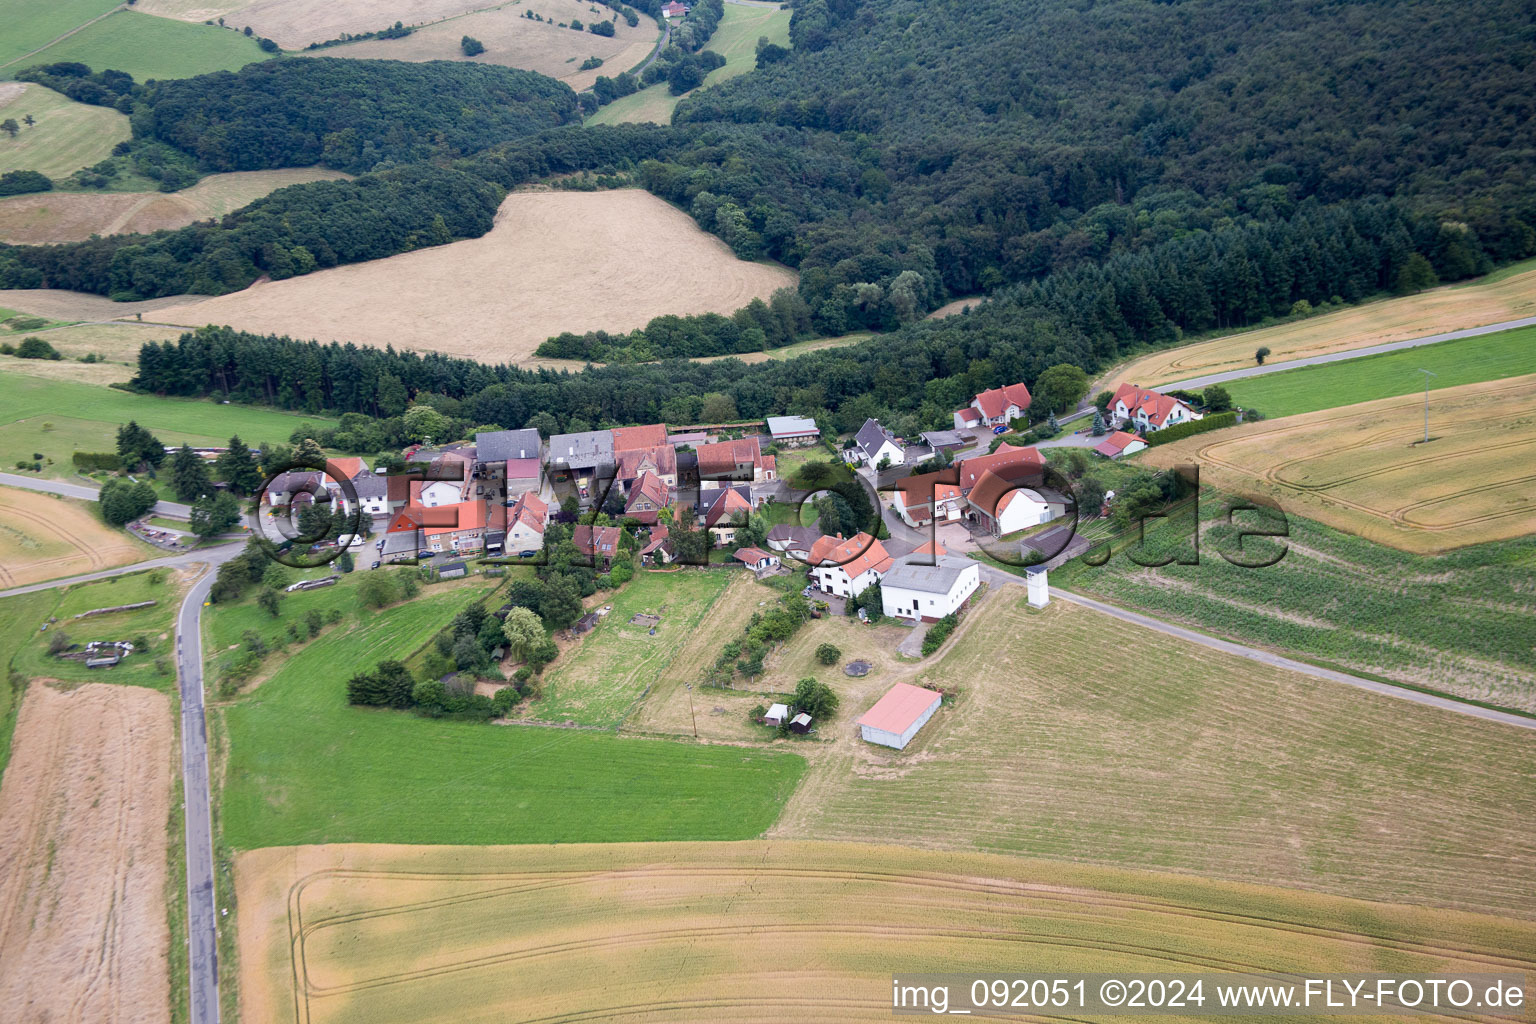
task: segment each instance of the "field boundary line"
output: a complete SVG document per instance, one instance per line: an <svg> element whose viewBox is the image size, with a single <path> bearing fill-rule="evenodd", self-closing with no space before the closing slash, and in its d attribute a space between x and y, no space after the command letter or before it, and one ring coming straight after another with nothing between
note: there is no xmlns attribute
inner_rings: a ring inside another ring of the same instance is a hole
<svg viewBox="0 0 1536 1024"><path fill-rule="evenodd" d="M119 11L128 10L128 6L121 3L111 9L84 23L75 27L37 48L0 65L0 68L7 67L36 54L41 53L62 41Z"/></svg>

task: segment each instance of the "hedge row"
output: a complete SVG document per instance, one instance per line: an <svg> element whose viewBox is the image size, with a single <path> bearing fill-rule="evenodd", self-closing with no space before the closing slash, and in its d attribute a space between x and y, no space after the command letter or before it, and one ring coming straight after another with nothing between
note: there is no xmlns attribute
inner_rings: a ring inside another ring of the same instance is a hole
<svg viewBox="0 0 1536 1024"><path fill-rule="evenodd" d="M77 450L72 457L73 464L78 469L84 471L119 471L122 467L121 458L115 453L82 452Z"/></svg>
<svg viewBox="0 0 1536 1024"><path fill-rule="evenodd" d="M1201 433L1234 425L1237 420L1237 413L1233 411L1206 415L1203 419L1188 421L1146 434L1146 441L1149 446L1157 446Z"/></svg>

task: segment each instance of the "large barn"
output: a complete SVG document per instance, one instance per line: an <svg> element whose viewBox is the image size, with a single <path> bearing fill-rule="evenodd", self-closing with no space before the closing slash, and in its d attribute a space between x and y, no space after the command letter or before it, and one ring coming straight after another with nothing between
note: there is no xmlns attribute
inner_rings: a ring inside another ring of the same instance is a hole
<svg viewBox="0 0 1536 1024"><path fill-rule="evenodd" d="M898 682L858 721L864 741L902 750L940 706L942 695L936 691Z"/></svg>

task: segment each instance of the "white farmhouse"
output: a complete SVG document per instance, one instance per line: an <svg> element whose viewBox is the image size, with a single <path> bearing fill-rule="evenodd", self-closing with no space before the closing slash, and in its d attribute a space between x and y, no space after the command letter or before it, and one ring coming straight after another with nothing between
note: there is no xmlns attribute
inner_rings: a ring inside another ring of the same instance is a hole
<svg viewBox="0 0 1536 1024"><path fill-rule="evenodd" d="M905 449L896 439L893 433L881 425L878 420L871 418L866 420L854 437L852 447L844 450L843 457L845 461L856 464L868 464L877 468L884 459L891 466L902 465L905 461Z"/></svg>
<svg viewBox="0 0 1536 1024"><path fill-rule="evenodd" d="M974 560L948 555L941 546L931 565L923 563L928 556L910 556L895 565L881 580L882 609L885 615L908 620L933 622L961 609L979 586L979 563Z"/></svg>

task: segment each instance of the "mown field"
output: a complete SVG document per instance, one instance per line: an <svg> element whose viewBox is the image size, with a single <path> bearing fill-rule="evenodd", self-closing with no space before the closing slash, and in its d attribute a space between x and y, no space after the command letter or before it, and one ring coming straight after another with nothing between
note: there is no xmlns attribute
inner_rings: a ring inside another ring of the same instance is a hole
<svg viewBox="0 0 1536 1024"><path fill-rule="evenodd" d="M1238 406L1260 410L1271 419L1379 399L1422 392L1427 381L1420 368L1437 375L1427 379L1431 391L1536 372L1536 326L1261 376L1224 384Z"/></svg>
<svg viewBox="0 0 1536 1024"><path fill-rule="evenodd" d="M36 171L55 179L63 178L82 168L107 158L116 144L130 137L128 118L113 109L76 102L35 83L0 83L0 120L15 119L22 128L16 137L0 139L0 173L21 169ZM12 198L0 202L0 240L13 241L5 227L5 213L16 200ZM27 127L23 119L30 114L36 124Z"/></svg>
<svg viewBox="0 0 1536 1024"><path fill-rule="evenodd" d="M138 7L149 13L196 23L223 17L226 24L237 27L250 26L260 35L270 37L286 50L297 50L311 43L339 37L343 32L355 34L383 29L400 20L409 26L434 21L490 6L496 0L336 0L323 4L302 0L140 0Z"/></svg>
<svg viewBox="0 0 1536 1024"><path fill-rule="evenodd" d="M1380 300L1318 316L1148 354L1114 370L1101 386L1112 390L1125 381L1150 386L1254 365L1254 354L1260 346L1272 349L1267 362L1280 362L1536 315L1536 264L1530 261L1490 274L1480 282L1438 288L1415 295Z"/></svg>
<svg viewBox="0 0 1536 1024"><path fill-rule="evenodd" d="M788 31L790 12L774 6L749 6L741 4L726 4L723 18L704 48L715 51L726 59L726 64L710 72L699 89L704 89L752 70L756 62L756 45L759 37L767 37L770 42L787 48L790 44ZM665 81L603 106L586 121L590 124L651 123L670 124L672 113L683 96L672 96Z"/></svg>
<svg viewBox="0 0 1536 1024"><path fill-rule="evenodd" d="M1431 391L1428 406L1429 443L1425 445L1425 406L1422 396L1408 395L1234 427L1153 447L1137 458L1155 467L1198 462L1204 481L1225 491L1265 493L1290 510L1375 541L1417 553L1443 552L1466 545L1526 536L1536 530L1536 374Z"/></svg>
<svg viewBox="0 0 1536 1024"><path fill-rule="evenodd" d="M1353 536L1297 514L1286 515L1283 542L1250 537L1243 545L1247 560L1259 562L1285 552L1277 564L1250 569L1229 563L1220 552L1236 555L1226 513L1228 496L1209 488L1202 495L1200 564L1143 568L1130 560L1121 540L1108 564L1097 568L1076 560L1051 573L1052 583L1213 634L1357 673L1536 713L1536 625L1528 583L1536 569L1536 538L1527 537L1463 548L1443 555L1415 555ZM1155 521L1145 531L1150 555L1188 551L1188 537ZM1240 512L1236 521L1249 529L1274 523L1269 517Z"/></svg>
<svg viewBox="0 0 1536 1024"><path fill-rule="evenodd" d="M681 647L690 639L737 574L725 570L686 570L674 572L641 572L611 598L611 610L579 644L546 672L542 698L531 706L528 714L541 721L617 728L637 702L664 677L674 676L671 666ZM661 616L654 637L647 626L631 624L630 618L639 613Z"/></svg>
<svg viewBox="0 0 1536 1024"><path fill-rule="evenodd" d="M885 842L1175 871L1380 900L1411 902L1521 916L1536 915L1536 895L1525 882L1536 869L1536 790L1529 785L1536 758L1529 731L1461 716L1270 667L1120 622L1058 599L1040 613L1028 609L1022 588L1007 587L989 596L959 637L916 680L960 691L902 753L855 741L843 757L819 757L769 837Z"/></svg>
<svg viewBox="0 0 1536 1024"><path fill-rule="evenodd" d="M243 852L236 863L242 1018L252 1020L405 1022L449 1016L456 1020L878 1021L891 1019L891 975L918 969L1018 973L1021 961L1060 972L1274 971L1304 976L1329 972L1524 971L1536 966L1536 927L1527 922L1175 876L889 846L802 842L492 848L314 847Z"/></svg>
<svg viewBox="0 0 1536 1024"><path fill-rule="evenodd" d="M145 192L53 192L0 199L0 241L16 244L48 244L84 240L96 235L143 233L177 228L202 220L219 218L288 185L345 176L319 167L254 171L212 175L177 193ZM76 163L69 171L83 165Z"/></svg>
<svg viewBox="0 0 1536 1024"><path fill-rule="evenodd" d="M233 433L254 447L260 441L286 443L290 434L304 422L319 424L333 422L326 417L293 415L260 408L141 395L64 380L49 379L14 373L0 374L0 466L10 467L19 459L41 453L49 461L41 476L64 477L72 475L73 451L114 451L117 427L133 419L168 443L223 445Z"/></svg>
<svg viewBox="0 0 1536 1024"><path fill-rule="evenodd" d="M31 51L44 46L61 35L112 10L119 5L117 0L65 0L41 5L31 0L0 0L0 24L6 25L6 31L0 39L0 69Z"/></svg>
<svg viewBox="0 0 1536 1024"><path fill-rule="evenodd" d="M751 838L769 827L802 772L804 761L792 755L656 740L631 739L580 729L506 727L421 718L404 712L348 707L344 694L345 678L386 658L403 658L426 642L478 589L467 587L445 592L430 588L412 602L353 619L304 646L254 691L218 710L230 752L221 801L225 840L234 848L333 842L379 842L449 844Z"/></svg>
<svg viewBox="0 0 1536 1024"><path fill-rule="evenodd" d="M757 297L767 300L777 288L794 285L796 274L781 266L740 261L720 239L702 232L690 216L642 190L628 189L602 192L526 192L510 194L499 209L493 230L484 236L383 259L255 285L240 292L154 311L153 320L193 326L216 322L247 330L437 352L489 362L527 362L538 344L559 331L631 330L659 315L710 312L729 314ZM689 266L689 273L660 286L657 268Z"/></svg>
<svg viewBox="0 0 1536 1024"><path fill-rule="evenodd" d="M159 551L119 529L107 527L90 504L18 488L0 487L0 589L92 572L153 557Z"/></svg>
<svg viewBox="0 0 1536 1024"><path fill-rule="evenodd" d="M138 352L143 344L175 340L184 331L180 328L155 326L147 324L90 324L86 323L50 330L39 334L64 356L64 360L23 360L0 356L0 365L7 372L49 377L99 385L124 382L136 372ZM91 353L104 362L94 364L73 362ZM20 332L5 339L14 344L30 332ZM125 366L134 367L133 371L124 370Z"/></svg>
<svg viewBox="0 0 1536 1024"><path fill-rule="evenodd" d="M35 65L65 61L82 62L96 69L110 68L130 73L137 81L189 77L221 70L236 70L249 63L268 59L254 39L229 29L159 17L124 8L33 55L16 62L6 70L13 71Z"/></svg>
<svg viewBox="0 0 1536 1024"><path fill-rule="evenodd" d="M611 8L592 13L593 4L579 0L516 0L483 9L423 26L404 38L366 40L304 53L308 55L415 61L452 60L494 64L531 70L560 79L579 91L590 87L599 75L615 76L641 63L654 47L661 33L655 21L641 13L638 25L630 27L622 16L613 21L615 32L611 38L565 27L574 19L586 25L615 18ZM465 34L481 41L486 52L472 58L463 57L460 41ZM601 67L582 71L579 66L590 56L604 60ZM524 16L529 10L543 17L543 22Z"/></svg>

